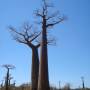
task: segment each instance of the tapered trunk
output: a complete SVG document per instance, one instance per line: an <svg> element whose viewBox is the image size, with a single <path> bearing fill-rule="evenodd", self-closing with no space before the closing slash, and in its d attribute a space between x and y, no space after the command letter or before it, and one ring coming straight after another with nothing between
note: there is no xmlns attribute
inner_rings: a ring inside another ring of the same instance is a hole
<svg viewBox="0 0 90 90"><path fill-rule="evenodd" d="M41 47L40 60L39 73L38 86L38 90L50 90L49 86L49 82L48 71L48 60L47 47L47 38L46 27L46 23L44 19L43 22L42 30L43 28L42 33L42 38Z"/></svg>
<svg viewBox="0 0 90 90"><path fill-rule="evenodd" d="M7 71L7 75L5 81L5 90L9 90L9 81L8 83L9 77L9 68Z"/></svg>
<svg viewBox="0 0 90 90"><path fill-rule="evenodd" d="M39 62L38 49L39 48L35 47L33 48L32 49L32 68L31 79L32 85L31 90L37 90L38 84L38 80L39 66Z"/></svg>

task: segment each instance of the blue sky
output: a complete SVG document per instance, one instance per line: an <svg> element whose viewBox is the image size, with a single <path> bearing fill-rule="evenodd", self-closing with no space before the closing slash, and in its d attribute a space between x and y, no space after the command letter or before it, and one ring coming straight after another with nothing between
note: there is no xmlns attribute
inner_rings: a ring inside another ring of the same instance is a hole
<svg viewBox="0 0 90 90"><path fill-rule="evenodd" d="M88 87L90 87L90 24L90 0L53 0L54 4L56 8L55 9L60 11L60 13L66 15L68 18L69 19L64 22L55 26L49 33L56 37L57 41L57 45L55 46L50 46L48 47L49 61L49 75L50 83L55 86L58 86L58 82L61 81L61 86L62 86L66 83L70 83L72 87L77 87L81 86L81 76L84 76L85 78L85 85ZM17 27L17 28L23 24L23 22L28 21L31 23L33 23L37 18L34 17L33 11L40 7L40 0L0 0L0 65L5 64L12 64L16 66L16 70L15 68L12 72L11 70L12 75L16 81L17 85L18 85L25 82L29 82L31 81L30 76L31 78L31 48L30 50L27 46L18 43L13 40L9 32L8 31L8 26L11 25ZM0 84L1 82L1 81L5 75L6 72L4 68L0 67Z"/></svg>

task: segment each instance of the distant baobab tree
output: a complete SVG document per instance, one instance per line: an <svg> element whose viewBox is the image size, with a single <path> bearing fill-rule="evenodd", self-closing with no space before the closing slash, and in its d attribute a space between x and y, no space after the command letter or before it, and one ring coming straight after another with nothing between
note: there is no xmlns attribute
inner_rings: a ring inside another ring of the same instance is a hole
<svg viewBox="0 0 90 90"><path fill-rule="evenodd" d="M47 35L48 37L47 33L48 31L47 30L52 27L55 26L55 25L60 23L65 20L65 16L60 16L59 12L55 12L51 14L50 8L52 8L52 4L51 6L47 1L48 0L42 0L43 5L42 5L41 9L36 10L35 15L40 18L41 18L40 25L41 23L42 31L41 46L40 56L40 60L39 73L38 86L38 90L50 90L49 83L48 68L48 55L47 51L48 53L47 44L47 40L48 42Z"/></svg>
<svg viewBox="0 0 90 90"><path fill-rule="evenodd" d="M8 28L12 31L10 32L13 33L13 37L17 42L22 43L30 47L28 48L31 48L32 52L32 65L31 76L31 80L32 88L31 86L32 89L30 90L37 90L38 83L38 79L39 67L39 61L38 48L40 47L40 43L34 42L40 35L41 33L36 30L32 30L32 25L31 25L28 23L24 23L20 29L20 31L19 31L13 27L11 26Z"/></svg>
<svg viewBox="0 0 90 90"><path fill-rule="evenodd" d="M10 69L14 69L15 67L16 66L5 64L7 65L2 65L3 68L4 66L7 70L7 71L5 79L5 90L9 90L9 84L10 80L9 82L10 74Z"/></svg>
<svg viewBox="0 0 90 90"><path fill-rule="evenodd" d="M81 77L82 83L82 89L84 90L85 89L85 85L84 78L83 76Z"/></svg>

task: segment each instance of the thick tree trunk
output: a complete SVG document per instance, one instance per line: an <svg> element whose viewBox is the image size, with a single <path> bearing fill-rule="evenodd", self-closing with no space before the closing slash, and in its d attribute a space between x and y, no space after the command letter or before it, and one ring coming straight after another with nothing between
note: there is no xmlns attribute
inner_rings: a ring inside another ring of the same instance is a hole
<svg viewBox="0 0 90 90"><path fill-rule="evenodd" d="M43 29L42 34L42 38L41 47L40 60L39 73L38 87L38 90L50 90L49 86L49 82L48 71L48 60L47 47L47 37L46 28L46 24L45 20L43 20L43 24L42 29Z"/></svg>
<svg viewBox="0 0 90 90"><path fill-rule="evenodd" d="M35 47L32 49L32 67L31 78L32 86L31 90L37 90L38 84L38 80L39 66L39 62L38 49L39 48Z"/></svg>

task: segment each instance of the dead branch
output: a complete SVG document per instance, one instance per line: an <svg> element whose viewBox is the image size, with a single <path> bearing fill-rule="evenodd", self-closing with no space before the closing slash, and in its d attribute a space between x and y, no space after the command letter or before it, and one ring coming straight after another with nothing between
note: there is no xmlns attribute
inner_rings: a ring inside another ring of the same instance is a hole
<svg viewBox="0 0 90 90"><path fill-rule="evenodd" d="M38 38L41 33L42 32L40 32L33 30L32 32L32 25L30 25L27 23L25 23L20 30L19 32L16 28L15 28L11 26L9 26L9 29L13 35L12 35L14 39L15 40L20 43L22 43L27 44L27 45L32 47L34 44L32 42L37 38ZM35 46L40 46L38 44Z"/></svg>

